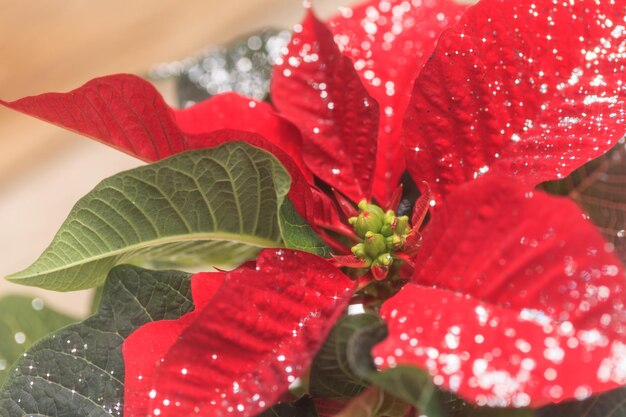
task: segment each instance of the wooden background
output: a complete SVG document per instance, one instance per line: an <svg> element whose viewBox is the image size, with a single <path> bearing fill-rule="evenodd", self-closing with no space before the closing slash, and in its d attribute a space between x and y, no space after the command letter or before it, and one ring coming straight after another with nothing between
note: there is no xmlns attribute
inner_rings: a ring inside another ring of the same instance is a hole
<svg viewBox="0 0 626 417"><path fill-rule="evenodd" d="M118 72L144 74L152 65L185 57L208 46L225 43L234 38L264 27L289 28L301 19L303 11L299 0L189 0L184 2L171 0L18 0L0 0L0 98L8 100L49 91L67 91L96 76ZM0 276L28 267L47 245L75 202L102 179L119 171L137 165L137 161L108 148L31 118L0 108ZM81 315L87 313L90 295L86 292L60 294L14 285L0 279L0 296L14 291L37 295L56 308ZM349 0L316 0L316 9L321 16L330 16L338 6L350 4Z"/></svg>

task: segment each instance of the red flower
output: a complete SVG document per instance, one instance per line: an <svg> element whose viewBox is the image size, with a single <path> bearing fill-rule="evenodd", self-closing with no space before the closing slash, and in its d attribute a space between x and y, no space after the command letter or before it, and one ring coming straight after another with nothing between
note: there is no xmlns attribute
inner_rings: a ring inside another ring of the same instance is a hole
<svg viewBox="0 0 626 417"><path fill-rule="evenodd" d="M399 248L422 232L423 243L418 253L397 251L392 241L371 239L367 262L384 253L413 266L408 284L384 303L381 313L389 326L389 337L373 350L380 368L406 363L430 370L435 382L478 404L535 406L568 398L582 398L626 383L625 278L622 265L594 227L571 202L531 191L539 182L561 177L608 150L624 133L624 94L621 78L626 60L626 2L581 0L567 2L484 0L467 11L457 24L440 35L462 9L445 0L418 2L383 0L365 4L330 22L330 28L309 14L297 31L271 82L274 107L234 95L219 96L185 111L170 110L148 84L129 76L104 77L68 94L27 98L5 105L74 129L151 161L183 150L215 145L230 140L243 140L273 152L293 176L292 200L301 214L318 230L326 228L352 235L334 209L331 198L314 186L315 177L338 191L336 199L344 208L362 199L376 199L385 209L393 206L398 181L406 166L416 184L429 183L437 208L425 230L418 230L422 219L399 235ZM126 344L128 417L157 409L163 415L181 415L191 411L251 415L278 400L292 377L300 376L346 301L348 282L339 270L310 254L263 252L254 270L247 265L233 272L196 276L193 283L225 279L222 287L195 293L198 312L172 323L156 323L141 329ZM300 302L265 316L285 284ZM364 225L382 235L379 217ZM288 274L300 274L301 285L285 283ZM279 287L275 292L260 284L257 275ZM155 348L149 356L135 353L149 345ZM235 323L225 323L229 311L237 311ZM211 363L212 355L228 355L228 359ZM264 291L259 299L248 287ZM256 322L259 313L272 323ZM307 267L296 260L307 256ZM167 329L167 337L154 329ZM230 343L238 349L228 354Z"/></svg>

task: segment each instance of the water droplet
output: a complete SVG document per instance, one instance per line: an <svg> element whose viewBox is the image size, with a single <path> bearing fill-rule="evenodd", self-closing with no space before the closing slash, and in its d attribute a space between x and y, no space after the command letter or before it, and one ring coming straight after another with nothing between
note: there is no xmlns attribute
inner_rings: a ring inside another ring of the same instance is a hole
<svg viewBox="0 0 626 417"><path fill-rule="evenodd" d="M41 311L44 307L45 305L43 300L39 298L34 298L31 302L32 307L34 310Z"/></svg>
<svg viewBox="0 0 626 417"><path fill-rule="evenodd" d="M17 344L24 344L26 340L26 335L22 332L18 332L14 334L14 339Z"/></svg>

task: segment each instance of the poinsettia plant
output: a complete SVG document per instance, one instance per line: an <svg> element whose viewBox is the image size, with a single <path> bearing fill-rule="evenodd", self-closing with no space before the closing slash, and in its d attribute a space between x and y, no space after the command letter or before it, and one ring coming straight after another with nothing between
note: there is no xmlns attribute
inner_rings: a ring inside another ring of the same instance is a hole
<svg viewBox="0 0 626 417"><path fill-rule="evenodd" d="M0 394L0 416L333 416L626 415L626 281L623 248L601 214L578 200L542 191L567 188L568 183L541 184L567 177L588 199L591 185L614 174L623 153L625 96L622 78L626 63L626 1L484 0L469 8L448 0L369 0L324 23L309 9L273 70L268 102L225 92L183 110L170 108L150 83L129 74L97 78L68 93L49 93L2 104L113 146L149 163L105 180L76 204L49 247L31 267L8 277L15 282L61 291L103 286L99 313L39 341L16 362ZM617 197L605 197L612 212L624 216ZM208 271L193 274L172 270L198 268Z"/></svg>

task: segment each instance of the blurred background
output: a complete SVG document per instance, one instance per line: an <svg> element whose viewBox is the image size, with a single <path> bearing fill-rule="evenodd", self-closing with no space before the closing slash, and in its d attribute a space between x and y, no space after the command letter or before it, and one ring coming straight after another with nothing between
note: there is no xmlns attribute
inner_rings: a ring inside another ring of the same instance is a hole
<svg viewBox="0 0 626 417"><path fill-rule="evenodd" d="M97 1L91 0L24 0L18 1L0 0L0 60L0 99L9 100L45 92L70 90L97 76L113 73L126 72L146 76L160 75L157 85L172 105L176 105L176 82L164 76L181 70L190 60L157 66L162 63L183 60L213 46L225 45L266 28L289 29L302 18L304 11L299 0L189 0L183 3L172 0ZM28 267L47 246L76 201L106 177L139 164L137 160L99 144L32 118L0 108L0 277ZM2 279L0 283L0 297L16 293L31 295L36 298L32 308L39 309L44 305L76 317L88 314L91 298L90 292L56 293L12 284ZM348 0L315 0L315 9L322 18L332 16L339 6L355 3Z"/></svg>

